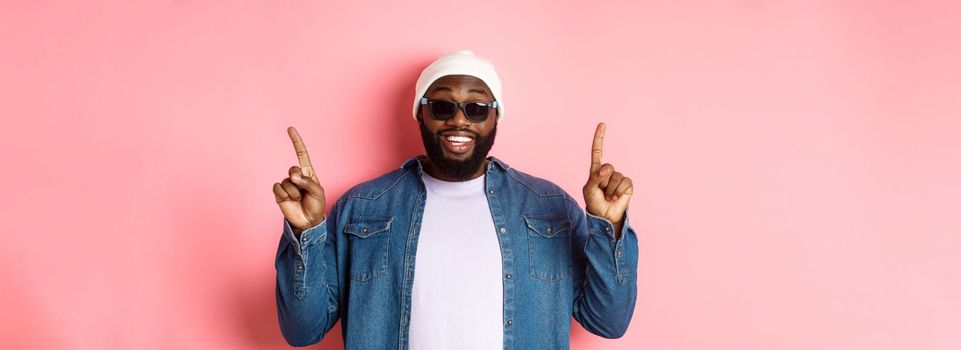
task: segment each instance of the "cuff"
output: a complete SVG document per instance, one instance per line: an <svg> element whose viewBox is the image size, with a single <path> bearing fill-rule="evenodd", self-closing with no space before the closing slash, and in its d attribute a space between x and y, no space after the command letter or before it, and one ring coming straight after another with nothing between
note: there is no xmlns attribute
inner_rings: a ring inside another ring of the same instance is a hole
<svg viewBox="0 0 961 350"><path fill-rule="evenodd" d="M299 241L294 233L291 225L285 218L284 221L283 235L295 249L298 255L316 240L324 238L322 235L326 233L326 216L325 219L320 223L301 232Z"/></svg>
<svg viewBox="0 0 961 350"><path fill-rule="evenodd" d="M590 213L585 210L585 212L588 218L588 225L590 233L597 236L601 236L609 238L612 242L617 243L623 241L627 235L629 231L634 231L630 229L629 218L625 211L624 222L622 226L619 238L616 241L614 233L615 229L613 222L603 217L597 216Z"/></svg>

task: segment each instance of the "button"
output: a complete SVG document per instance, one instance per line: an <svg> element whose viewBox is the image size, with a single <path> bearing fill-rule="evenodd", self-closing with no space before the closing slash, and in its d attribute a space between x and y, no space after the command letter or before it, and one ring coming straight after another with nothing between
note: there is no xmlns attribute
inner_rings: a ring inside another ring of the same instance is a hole
<svg viewBox="0 0 961 350"><path fill-rule="evenodd" d="M298 264L297 266L298 270L303 270L304 266L302 264Z"/></svg>
<svg viewBox="0 0 961 350"><path fill-rule="evenodd" d="M507 323L509 326L512 325L513 321L512 323L512 320L508 319L510 320L507 320Z"/></svg>
<svg viewBox="0 0 961 350"><path fill-rule="evenodd" d="M494 194L494 190L489 190L490 195L491 194Z"/></svg>
<svg viewBox="0 0 961 350"><path fill-rule="evenodd" d="M499 231L503 234L504 233L506 233L506 229L505 227L501 227Z"/></svg>
<svg viewBox="0 0 961 350"><path fill-rule="evenodd" d="M507 279L511 279L512 277L512 275L511 274L507 274L506 277Z"/></svg>
<svg viewBox="0 0 961 350"><path fill-rule="evenodd" d="M617 253L618 257L619 256L623 255L622 251L618 250Z"/></svg>
<svg viewBox="0 0 961 350"><path fill-rule="evenodd" d="M303 236L302 238L302 242L307 242L307 240L308 240L306 236Z"/></svg>
<svg viewBox="0 0 961 350"><path fill-rule="evenodd" d="M368 228L363 228L363 233L367 233L368 232Z"/></svg>
<svg viewBox="0 0 961 350"><path fill-rule="evenodd" d="M547 228L546 232L549 233L553 232L551 231L553 230L549 227L550 228Z"/></svg>
<svg viewBox="0 0 961 350"><path fill-rule="evenodd" d="M606 230L604 231L610 231L610 228L608 227L603 228ZM365 231L366 233L366 230Z"/></svg>

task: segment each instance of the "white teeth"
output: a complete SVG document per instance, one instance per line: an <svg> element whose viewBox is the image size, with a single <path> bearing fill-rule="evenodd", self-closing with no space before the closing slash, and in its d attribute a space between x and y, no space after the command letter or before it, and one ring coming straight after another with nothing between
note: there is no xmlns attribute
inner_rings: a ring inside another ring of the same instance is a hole
<svg viewBox="0 0 961 350"><path fill-rule="evenodd" d="M472 139L468 137L462 136L447 136L446 139L451 142L459 143L463 143L471 141Z"/></svg>

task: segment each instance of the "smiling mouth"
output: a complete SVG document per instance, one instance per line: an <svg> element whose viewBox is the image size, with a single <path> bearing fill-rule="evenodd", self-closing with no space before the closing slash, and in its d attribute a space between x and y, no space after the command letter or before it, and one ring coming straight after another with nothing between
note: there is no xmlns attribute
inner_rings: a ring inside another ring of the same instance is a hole
<svg viewBox="0 0 961 350"><path fill-rule="evenodd" d="M474 143L474 138L470 136L458 135L448 135L441 137L445 149L449 152L456 154L465 154L469 152L473 147Z"/></svg>

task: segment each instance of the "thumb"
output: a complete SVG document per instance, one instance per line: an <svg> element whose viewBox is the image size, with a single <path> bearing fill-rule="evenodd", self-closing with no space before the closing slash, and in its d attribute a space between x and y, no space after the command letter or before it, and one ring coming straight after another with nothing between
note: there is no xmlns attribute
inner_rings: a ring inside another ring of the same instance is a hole
<svg viewBox="0 0 961 350"><path fill-rule="evenodd" d="M303 189L310 195L314 197L323 198L324 191L321 185L316 181L311 178L305 177L299 174L295 174L291 177L291 181L299 187Z"/></svg>
<svg viewBox="0 0 961 350"><path fill-rule="evenodd" d="M591 172L588 181L588 186L597 186L602 188L606 187L609 180L614 171L613 166L606 163L600 167L596 170Z"/></svg>

